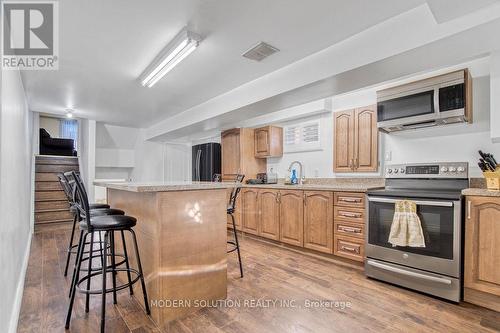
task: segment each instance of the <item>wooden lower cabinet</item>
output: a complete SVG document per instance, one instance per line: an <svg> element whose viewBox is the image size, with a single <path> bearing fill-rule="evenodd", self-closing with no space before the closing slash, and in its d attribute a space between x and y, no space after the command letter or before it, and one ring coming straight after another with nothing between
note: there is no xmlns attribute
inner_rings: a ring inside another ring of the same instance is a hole
<svg viewBox="0 0 500 333"><path fill-rule="evenodd" d="M280 237L281 242L297 246L304 246L304 214L303 216L304 208L304 202L303 191L293 190L281 190L280 193Z"/></svg>
<svg viewBox="0 0 500 333"><path fill-rule="evenodd" d="M288 244L342 257L357 261L364 262L365 210L359 206L365 199L363 193L346 193L339 194L329 191L311 191L248 187L241 190L241 204L236 205L240 208L242 230L247 233Z"/></svg>
<svg viewBox="0 0 500 333"><path fill-rule="evenodd" d="M256 188L245 188L241 190L242 206L242 230L248 233L252 234L259 235L259 203L258 196L259 190Z"/></svg>
<svg viewBox="0 0 500 333"><path fill-rule="evenodd" d="M275 240L279 240L280 236L280 215L279 192L278 190L268 189L260 189L259 192L260 220L260 236L271 239Z"/></svg>
<svg viewBox="0 0 500 333"><path fill-rule="evenodd" d="M314 250L327 253L332 253L333 245L333 193L324 191L304 191L304 247Z"/></svg>
<svg viewBox="0 0 500 333"><path fill-rule="evenodd" d="M500 311L500 197L467 197L467 209L465 223L465 245L464 268L464 300L468 302L472 303L498 311Z"/></svg>

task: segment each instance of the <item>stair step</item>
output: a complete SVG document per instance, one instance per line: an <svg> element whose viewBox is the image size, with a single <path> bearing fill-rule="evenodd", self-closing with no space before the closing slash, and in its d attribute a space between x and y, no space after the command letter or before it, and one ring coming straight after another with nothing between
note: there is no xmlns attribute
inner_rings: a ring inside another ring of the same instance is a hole
<svg viewBox="0 0 500 333"><path fill-rule="evenodd" d="M63 190L61 185L59 181L55 182L43 181L45 182L35 182L35 190L38 191L59 191Z"/></svg>
<svg viewBox="0 0 500 333"><path fill-rule="evenodd" d="M40 155L36 156L36 163L39 164L47 164L66 165L78 165L78 157L57 156L45 155Z"/></svg>
<svg viewBox="0 0 500 333"><path fill-rule="evenodd" d="M56 211L36 212L35 215L35 223L46 222L46 221L67 220L71 220L73 219L73 215L71 212L67 210L62 210L64 211Z"/></svg>
<svg viewBox="0 0 500 333"><path fill-rule="evenodd" d="M56 173L72 171L78 171L78 165L70 165L50 164L39 164L37 163L35 167L35 171L38 172L47 172Z"/></svg>
<svg viewBox="0 0 500 333"><path fill-rule="evenodd" d="M36 222L36 225L42 225L56 223L72 223L73 221L73 219L64 219L60 220L54 220L48 221Z"/></svg>
<svg viewBox="0 0 500 333"><path fill-rule="evenodd" d="M63 209L65 210L69 210L69 204L65 197L65 200L61 200L43 201L39 201L35 202L35 211L47 211Z"/></svg>
<svg viewBox="0 0 500 333"><path fill-rule="evenodd" d="M67 200L67 198L64 192L62 191L36 191L35 194L35 201L60 201Z"/></svg>
<svg viewBox="0 0 500 333"><path fill-rule="evenodd" d="M39 213L54 212L68 211L68 208L62 208L60 209L47 209L39 210L35 210L35 213Z"/></svg>

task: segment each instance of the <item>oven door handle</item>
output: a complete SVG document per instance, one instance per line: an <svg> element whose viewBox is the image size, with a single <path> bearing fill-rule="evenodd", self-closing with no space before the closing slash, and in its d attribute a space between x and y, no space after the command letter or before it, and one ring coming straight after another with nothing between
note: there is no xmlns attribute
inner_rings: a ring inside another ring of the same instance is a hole
<svg viewBox="0 0 500 333"><path fill-rule="evenodd" d="M452 207L453 207L453 202L447 201L428 201L410 200L413 202L418 205L429 206ZM386 198L372 197L368 197L368 200L371 202L391 203L395 203L400 200L398 199Z"/></svg>
<svg viewBox="0 0 500 333"><path fill-rule="evenodd" d="M449 279L438 277L428 275L411 271L408 271L404 269L398 268L377 262L371 260L367 260L367 264L384 270L392 272L425 280L436 282L448 285L452 285L452 281Z"/></svg>

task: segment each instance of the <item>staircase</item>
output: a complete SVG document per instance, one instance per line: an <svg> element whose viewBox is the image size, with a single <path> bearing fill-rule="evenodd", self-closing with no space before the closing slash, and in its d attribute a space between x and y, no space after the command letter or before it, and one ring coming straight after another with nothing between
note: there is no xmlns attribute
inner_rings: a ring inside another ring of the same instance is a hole
<svg viewBox="0 0 500 333"><path fill-rule="evenodd" d="M59 182L57 175L59 173L74 170L79 171L78 158L76 157L36 155L35 172L35 224L43 224L69 222L73 221L73 215L70 211L68 202L65 194Z"/></svg>

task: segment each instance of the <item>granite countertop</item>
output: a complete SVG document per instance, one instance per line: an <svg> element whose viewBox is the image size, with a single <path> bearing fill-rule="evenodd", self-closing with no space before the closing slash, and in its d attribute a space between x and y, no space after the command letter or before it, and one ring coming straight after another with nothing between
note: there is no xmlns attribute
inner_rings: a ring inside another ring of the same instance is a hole
<svg viewBox="0 0 500 333"><path fill-rule="evenodd" d="M383 188L385 186L383 185L366 184L361 181L358 183L343 183L343 182L335 184L310 184L296 185L274 184L246 184L242 186L245 188L267 188L274 189L297 190L309 190L328 191L361 192L365 192L371 189L379 188Z"/></svg>
<svg viewBox="0 0 500 333"><path fill-rule="evenodd" d="M203 182L186 181L174 182L124 182L102 182L96 181L93 185L104 187L111 189L121 190L133 192L155 192L178 191L210 190L217 189L225 189L233 187L235 183L225 183Z"/></svg>
<svg viewBox="0 0 500 333"><path fill-rule="evenodd" d="M365 192L370 189L383 188L385 183L383 178L348 178L340 179L336 178L326 179L318 179L309 179L304 185L286 185L281 181L277 184L242 184L241 186L245 188L268 188L273 189L335 191L358 192ZM205 190L225 188L231 188L236 185L232 182L224 182L220 183L208 182L194 182L190 181L184 182L126 182L102 182L96 181L93 185L114 189L135 192L151 192L174 191Z"/></svg>
<svg viewBox="0 0 500 333"><path fill-rule="evenodd" d="M500 191L490 190L489 190L485 188L467 188L462 191L462 194L466 196L485 196L496 197L500 197Z"/></svg>

